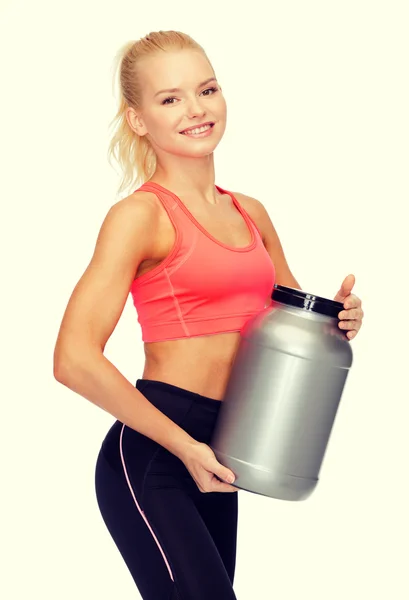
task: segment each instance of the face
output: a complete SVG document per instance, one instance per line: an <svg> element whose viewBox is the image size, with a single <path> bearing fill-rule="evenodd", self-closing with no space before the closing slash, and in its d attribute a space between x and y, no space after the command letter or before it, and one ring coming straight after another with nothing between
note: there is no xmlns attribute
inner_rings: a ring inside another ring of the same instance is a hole
<svg viewBox="0 0 409 600"><path fill-rule="evenodd" d="M137 113L129 109L128 118L137 135L147 135L156 153L164 152L185 156L205 156L212 153L223 136L226 126L227 106L219 84L214 77L214 71L201 51L183 51L166 53L145 59L141 67L141 77L144 82L142 110ZM198 137L190 136L179 133L184 129L196 126L209 121L215 124L209 131ZM160 92L168 88L181 88L177 91Z"/></svg>

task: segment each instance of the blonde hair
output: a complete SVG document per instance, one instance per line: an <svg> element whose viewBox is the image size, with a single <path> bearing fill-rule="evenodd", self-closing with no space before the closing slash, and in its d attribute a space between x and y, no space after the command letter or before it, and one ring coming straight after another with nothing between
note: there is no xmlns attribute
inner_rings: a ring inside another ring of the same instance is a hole
<svg viewBox="0 0 409 600"><path fill-rule="evenodd" d="M201 51L211 64L202 46L185 33L173 30L152 32L139 40L128 42L121 47L114 60L114 67L113 86L117 83L119 90L119 105L114 119L110 122L110 126L114 125L114 130L108 149L108 160L112 167L112 157L116 160L122 171L123 176L118 191L118 195L126 189L130 190L130 187L139 186L152 177L156 168L156 154L147 137L137 135L130 126L126 117L126 110L131 107L139 111L142 105L142 83L138 69L139 64L145 57L152 56L160 52L186 50Z"/></svg>

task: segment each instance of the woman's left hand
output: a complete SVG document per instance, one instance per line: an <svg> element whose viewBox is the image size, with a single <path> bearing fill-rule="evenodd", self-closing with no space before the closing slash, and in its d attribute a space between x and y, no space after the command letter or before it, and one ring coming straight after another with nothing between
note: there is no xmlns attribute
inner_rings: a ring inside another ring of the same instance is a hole
<svg viewBox="0 0 409 600"><path fill-rule="evenodd" d="M355 278L353 274L349 274L343 281L340 289L333 300L343 303L345 309L338 313L338 318L341 319L337 325L342 329L349 330L346 335L349 340L353 339L356 336L362 325L362 321L364 314L361 300L355 294L351 294L351 291L355 283Z"/></svg>

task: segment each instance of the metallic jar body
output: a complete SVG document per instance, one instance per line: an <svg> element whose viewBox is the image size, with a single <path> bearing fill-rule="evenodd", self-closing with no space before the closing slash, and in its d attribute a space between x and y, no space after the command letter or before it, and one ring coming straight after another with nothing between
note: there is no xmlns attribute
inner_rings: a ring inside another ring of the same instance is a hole
<svg viewBox="0 0 409 600"><path fill-rule="evenodd" d="M233 471L236 476L234 486L259 494L285 500L305 500L315 488L348 373L352 363L352 351L345 331L339 330L337 314L344 306L340 303L283 286L275 286L271 305L247 322L241 332L241 338L220 412L210 444L219 462Z"/></svg>

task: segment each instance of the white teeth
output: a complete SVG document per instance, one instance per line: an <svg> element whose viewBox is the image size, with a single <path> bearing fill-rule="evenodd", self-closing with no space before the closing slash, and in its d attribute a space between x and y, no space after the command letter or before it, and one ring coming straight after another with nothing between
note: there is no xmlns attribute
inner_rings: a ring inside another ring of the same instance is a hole
<svg viewBox="0 0 409 600"><path fill-rule="evenodd" d="M211 126L210 125L206 125L206 126L185 132L182 133L186 135L193 134L197 134L205 131L209 129L210 129Z"/></svg>

